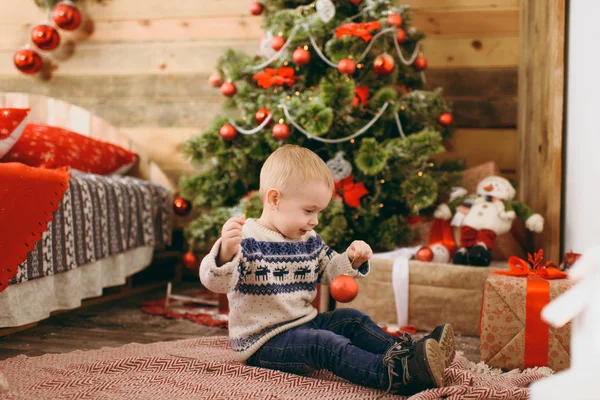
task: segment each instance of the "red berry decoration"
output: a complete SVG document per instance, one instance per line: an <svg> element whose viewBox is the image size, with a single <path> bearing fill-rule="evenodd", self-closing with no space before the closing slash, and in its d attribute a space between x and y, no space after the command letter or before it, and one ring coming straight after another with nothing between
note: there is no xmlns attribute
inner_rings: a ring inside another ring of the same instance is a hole
<svg viewBox="0 0 600 400"><path fill-rule="evenodd" d="M401 16L398 14L391 14L387 16L387 21L388 25L392 26L399 27L401 26L403 21Z"/></svg>
<svg viewBox="0 0 600 400"><path fill-rule="evenodd" d="M183 262L186 267L190 269L194 268L198 265L198 261L194 253L190 251L185 254L183 258Z"/></svg>
<svg viewBox="0 0 600 400"><path fill-rule="evenodd" d="M434 254L432 250L428 247L423 247L417 251L416 256L417 260L425 262L430 262L434 259Z"/></svg>
<svg viewBox="0 0 600 400"><path fill-rule="evenodd" d="M228 123L223 125L220 129L219 133L222 139L226 141L232 141L237 135L237 131L234 126Z"/></svg>
<svg viewBox="0 0 600 400"><path fill-rule="evenodd" d="M228 97L232 97L236 94L237 90L236 86L231 82L226 82L221 85L220 91L221 89L222 94Z"/></svg>
<svg viewBox="0 0 600 400"><path fill-rule="evenodd" d="M290 135L290 130L288 125L284 123L279 123L275 125L274 125L272 129L272 133L276 140L283 141L287 139Z"/></svg>
<svg viewBox="0 0 600 400"><path fill-rule="evenodd" d="M373 65L375 73L379 76L385 76L390 75L393 71L395 67L395 62L393 58L388 54L384 54L377 57L376 58Z"/></svg>
<svg viewBox="0 0 600 400"><path fill-rule="evenodd" d="M335 300L341 303L347 303L353 300L357 296L358 292L358 285L355 279L347 275L339 275L332 280L330 284L330 293Z"/></svg>
<svg viewBox="0 0 600 400"><path fill-rule="evenodd" d="M338 63L338 68L339 72L345 75L351 75L355 72L356 68L356 64L353 60L346 58L342 58Z"/></svg>
<svg viewBox="0 0 600 400"><path fill-rule="evenodd" d="M173 200L173 209L175 213L176 214L180 216L184 216L188 215L191 210L191 203L187 200L181 197L179 197Z"/></svg>
<svg viewBox="0 0 600 400"><path fill-rule="evenodd" d="M217 71L213 71L209 77L209 83L214 87L221 87L222 83L223 85L223 80L221 74Z"/></svg>
<svg viewBox="0 0 600 400"><path fill-rule="evenodd" d="M413 67L418 71L422 71L426 69L427 67L427 62L425 58L420 56L417 56L413 64Z"/></svg>
<svg viewBox="0 0 600 400"><path fill-rule="evenodd" d="M255 114L255 120L258 124L262 124L266 118L270 115L270 110L267 108L260 108Z"/></svg>
<svg viewBox="0 0 600 400"><path fill-rule="evenodd" d="M310 52L302 47L298 47L294 52L292 58L293 56L293 60L296 65L301 66L308 64L310 62L311 56Z"/></svg>
<svg viewBox="0 0 600 400"><path fill-rule="evenodd" d="M17 69L21 72L25 74L34 74L38 72L42 69L43 62L41 57L35 50L28 48L23 48L16 51L13 58L14 64Z"/></svg>
<svg viewBox="0 0 600 400"><path fill-rule="evenodd" d="M60 36L58 32L52 25L48 24L41 24L34 27L31 32L31 39L34 45L42 50L49 51L56 49L60 43Z"/></svg>
<svg viewBox="0 0 600 400"><path fill-rule="evenodd" d="M55 24L59 27L64 30L70 31L75 30L80 26L82 18L81 12L79 10L75 5L75 4L69 1L64 1L59 3L53 8L52 13L52 18Z"/></svg>
<svg viewBox="0 0 600 400"><path fill-rule="evenodd" d="M286 40L284 37L280 36L274 36L271 42L271 46L275 51L279 51L285 45L286 41Z"/></svg>
<svg viewBox="0 0 600 400"><path fill-rule="evenodd" d="M443 112L445 113L441 113L438 118L438 123L443 126L445 127L449 127L453 122L453 116L452 114L448 112Z"/></svg>
<svg viewBox="0 0 600 400"><path fill-rule="evenodd" d="M251 13L251 14L256 16L261 15L264 10L264 6L262 3L258 2L252 2L249 9Z"/></svg>
<svg viewBox="0 0 600 400"><path fill-rule="evenodd" d="M402 43L406 41L407 35L405 31L403 29L399 28L397 30L397 34L396 38L397 42L401 44Z"/></svg>

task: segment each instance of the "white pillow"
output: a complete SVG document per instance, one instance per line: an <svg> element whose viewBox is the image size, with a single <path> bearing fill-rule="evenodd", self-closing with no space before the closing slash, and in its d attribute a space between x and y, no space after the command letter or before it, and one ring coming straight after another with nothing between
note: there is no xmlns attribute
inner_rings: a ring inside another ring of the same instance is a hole
<svg viewBox="0 0 600 400"><path fill-rule="evenodd" d="M0 159L5 156L20 138L27 122L27 118L30 111L29 107L25 109L9 108L0 108Z"/></svg>

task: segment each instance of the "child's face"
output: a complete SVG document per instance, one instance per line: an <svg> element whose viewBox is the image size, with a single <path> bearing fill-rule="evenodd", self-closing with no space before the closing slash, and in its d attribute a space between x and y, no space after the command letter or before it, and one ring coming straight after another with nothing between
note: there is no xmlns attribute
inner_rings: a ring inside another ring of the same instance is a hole
<svg viewBox="0 0 600 400"><path fill-rule="evenodd" d="M328 189L327 185L318 181L312 181L295 186L292 190L289 190L282 196L277 209L271 222L281 234L291 239L298 239L318 225L318 213L327 207L332 197L332 191Z"/></svg>

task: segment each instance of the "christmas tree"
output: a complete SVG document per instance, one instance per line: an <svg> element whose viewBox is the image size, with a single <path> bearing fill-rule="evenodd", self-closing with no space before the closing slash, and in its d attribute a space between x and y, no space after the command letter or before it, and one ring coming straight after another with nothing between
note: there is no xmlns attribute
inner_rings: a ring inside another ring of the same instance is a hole
<svg viewBox="0 0 600 400"><path fill-rule="evenodd" d="M387 250L411 240L407 218L429 212L445 199L459 178L456 169L432 163L432 155L444 152L443 139L451 133L452 115L439 90L423 91L427 61L420 53L423 33L412 27L409 9L389 0L267 0L251 4L251 13L264 16L265 35L260 44L261 56L253 56L229 50L218 61L217 70L211 75L210 83L227 96L226 107L229 112L217 117L205 131L185 143L183 153L200 169L197 175L183 178L181 182L182 195L192 200L195 206L207 210L186 229L186 236L197 245L206 246L219 236L222 224L231 216L244 213L249 217L260 217L261 203L254 191L259 188L259 170L270 153L283 144L290 143L306 147L314 151L330 166L336 181L336 194L320 219L319 233L332 247L342 249L355 239L367 240L374 249Z"/></svg>

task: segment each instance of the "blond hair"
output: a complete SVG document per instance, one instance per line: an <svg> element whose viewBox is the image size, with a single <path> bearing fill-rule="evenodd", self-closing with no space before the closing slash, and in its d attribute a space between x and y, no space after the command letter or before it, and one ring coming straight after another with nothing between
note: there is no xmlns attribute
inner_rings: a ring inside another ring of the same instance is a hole
<svg viewBox="0 0 600 400"><path fill-rule="evenodd" d="M275 188L279 190L283 193L287 190L296 185L313 180L322 181L333 193L334 185L334 178L329 168L326 164L317 154L306 148L295 145L284 145L271 154L267 159L263 165L260 172L260 187L259 191L260 197L263 201L267 191L271 188Z"/></svg>

